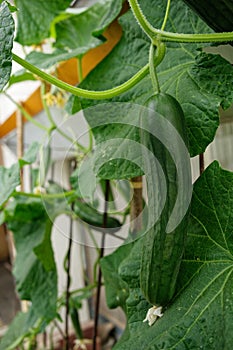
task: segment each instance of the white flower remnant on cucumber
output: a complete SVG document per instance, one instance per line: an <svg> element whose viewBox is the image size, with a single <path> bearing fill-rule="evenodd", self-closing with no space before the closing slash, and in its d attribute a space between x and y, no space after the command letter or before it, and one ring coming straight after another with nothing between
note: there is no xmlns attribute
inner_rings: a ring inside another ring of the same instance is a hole
<svg viewBox="0 0 233 350"><path fill-rule="evenodd" d="M73 350L87 350L87 344L92 344L92 341L89 339L88 339L82 338L84 339L77 339L74 341L75 345L74 344Z"/></svg>
<svg viewBox="0 0 233 350"><path fill-rule="evenodd" d="M148 321L149 326L152 326L154 324L158 317L161 318L163 315L162 310L162 306L154 306L150 308L147 313L146 317L143 321L143 322L147 322Z"/></svg>

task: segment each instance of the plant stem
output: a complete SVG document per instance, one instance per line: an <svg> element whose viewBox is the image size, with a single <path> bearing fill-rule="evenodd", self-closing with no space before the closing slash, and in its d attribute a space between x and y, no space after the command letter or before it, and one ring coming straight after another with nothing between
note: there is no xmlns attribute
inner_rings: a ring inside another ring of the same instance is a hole
<svg viewBox="0 0 233 350"><path fill-rule="evenodd" d="M46 84L42 83L41 88L41 97L44 110L46 114L51 125L51 127L50 131L55 130L62 136L77 147L78 148L79 148L86 153L87 149L79 143L73 139L58 127L53 118L49 108L44 98L45 92L45 85Z"/></svg>
<svg viewBox="0 0 233 350"><path fill-rule="evenodd" d="M78 78L80 84L83 80L83 76L82 65L82 58L80 57L79 56L77 60L78 62Z"/></svg>
<svg viewBox="0 0 233 350"><path fill-rule="evenodd" d="M45 131L48 132L49 129L45 126L42 124L38 122L33 118L30 115L24 108L11 97L8 93L4 92L4 94L11 102L15 104L18 109L19 109L26 119L32 123L36 126Z"/></svg>
<svg viewBox="0 0 233 350"><path fill-rule="evenodd" d="M98 281L97 292L95 310L94 330L93 341L93 350L96 350L96 343L98 332L98 326L99 312L100 302L101 286L102 272L100 267L99 266ZM108 208L108 202L110 186L110 181L106 179L105 196L105 202L103 218L103 228L107 228ZM101 245L99 260L100 259L104 256L104 254L105 234L102 234L102 238Z"/></svg>
<svg viewBox="0 0 233 350"><path fill-rule="evenodd" d="M133 13L143 31L147 34L149 38L153 41L158 39L162 41L167 41L181 43L197 43L218 42L233 41L233 32L221 33L194 34L190 34L176 33L169 32L155 28L150 24L144 15L137 0L129 0L130 5Z"/></svg>
<svg viewBox="0 0 233 350"><path fill-rule="evenodd" d="M138 177L131 178L130 182L132 187L133 187L133 194L132 199L130 205L130 228L131 234L134 238L138 232L142 229L142 215L141 215L143 208L143 200L142 191L143 189L142 176L138 176Z"/></svg>
<svg viewBox="0 0 233 350"><path fill-rule="evenodd" d="M68 350L69 350L69 312L70 306L69 308L70 295L71 275L70 276L71 258L71 254L73 239L73 222L72 218L70 218L69 237L68 247L67 254L65 260L65 270L67 275L66 294L66 303L65 322L65 349Z"/></svg>
<svg viewBox="0 0 233 350"><path fill-rule="evenodd" d="M141 28L147 35L150 39L154 38L154 28L148 21L144 15L137 0L129 0L129 3L133 13L137 21Z"/></svg>
<svg viewBox="0 0 233 350"><path fill-rule="evenodd" d="M154 62L154 58L155 48L153 43L151 43L149 55L149 62L150 76L152 83L153 90L158 92L159 94L160 92L160 88L157 74L155 69Z"/></svg>
<svg viewBox="0 0 233 350"><path fill-rule="evenodd" d="M181 43L199 43L224 42L228 42L233 41L233 32L219 33L194 34L190 34L176 33L168 32L155 29L155 31L154 40L158 35L161 41L165 41Z"/></svg>
<svg viewBox="0 0 233 350"><path fill-rule="evenodd" d="M203 173L205 169L204 162L204 153L201 153L199 156L199 165L200 175L202 175L202 173Z"/></svg>
<svg viewBox="0 0 233 350"><path fill-rule="evenodd" d="M70 294L79 294L77 293L88 291L93 289L97 287L97 284L95 283L91 284L90 284L82 288L77 289L72 291Z"/></svg>
<svg viewBox="0 0 233 350"><path fill-rule="evenodd" d="M51 127L56 127L55 123L54 122L49 108L48 107L48 106L44 97L45 95L45 83L42 82L41 87L41 98L43 106L43 108L46 114L51 125Z"/></svg>
<svg viewBox="0 0 233 350"><path fill-rule="evenodd" d="M15 191L12 195L14 197L21 196L35 198L52 199L56 199L73 196L75 193L75 191L73 190L69 191L60 193L50 194L43 193L39 194L30 193L18 191L19 192Z"/></svg>
<svg viewBox="0 0 233 350"><path fill-rule="evenodd" d="M53 321L53 322L55 326L58 330L59 332L63 339L64 337L65 339L65 335L62 329L59 324L58 324L56 320Z"/></svg>
<svg viewBox="0 0 233 350"><path fill-rule="evenodd" d="M82 151L86 153L87 151L87 149L82 145L70 137L64 132L56 125L56 129L59 134L69 141L77 147L75 148L78 148L82 150Z"/></svg>
<svg viewBox="0 0 233 350"><path fill-rule="evenodd" d="M51 75L44 72L35 66L26 61L15 54L12 54L12 59L26 69L30 71L38 76L42 79L52 84L73 94L80 97L91 99L95 99L100 100L112 98L121 94L127 91L134 86L140 81L148 74L149 70L149 66L148 64L138 71L134 76L124 83L118 86L108 90L100 91L94 91L86 90L70 85Z"/></svg>
<svg viewBox="0 0 233 350"><path fill-rule="evenodd" d="M164 30L167 22L170 8L170 0L167 0L167 3L166 10L163 22L161 28L161 30Z"/></svg>

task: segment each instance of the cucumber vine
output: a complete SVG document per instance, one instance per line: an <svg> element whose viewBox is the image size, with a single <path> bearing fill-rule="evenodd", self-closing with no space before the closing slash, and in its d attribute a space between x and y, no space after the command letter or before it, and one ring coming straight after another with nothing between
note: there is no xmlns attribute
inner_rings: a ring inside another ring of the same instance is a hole
<svg viewBox="0 0 233 350"><path fill-rule="evenodd" d="M222 33L194 34L173 33L164 31L165 25L168 18L168 14L170 6L170 0L168 0L166 11L161 29L154 28L144 15L137 0L129 0L132 11L138 23L150 39L153 45L157 46L159 42L193 43L200 43L223 42L232 41L233 36L233 32ZM149 70L149 64L147 64L142 68L131 78L122 84L111 89L100 91L93 91L84 89L70 85L51 75L45 72L13 53L12 56L13 60L42 79L77 96L84 98L98 100L109 99L117 96L127 91L133 87L147 75ZM159 65L163 57L159 55L154 62L155 67ZM79 72L80 70L80 58L79 60Z"/></svg>

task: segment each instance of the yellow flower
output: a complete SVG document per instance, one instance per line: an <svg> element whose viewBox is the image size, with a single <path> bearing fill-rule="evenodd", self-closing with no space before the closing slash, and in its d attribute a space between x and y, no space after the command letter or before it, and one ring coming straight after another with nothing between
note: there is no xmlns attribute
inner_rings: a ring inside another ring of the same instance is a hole
<svg viewBox="0 0 233 350"><path fill-rule="evenodd" d="M62 92L58 91L56 94L55 99L56 99L56 103L59 107L63 108L66 102L66 100L65 96Z"/></svg>
<svg viewBox="0 0 233 350"><path fill-rule="evenodd" d="M43 97L47 105L48 106L50 107L55 105L56 103L56 98L51 92L47 92L49 93L46 93Z"/></svg>

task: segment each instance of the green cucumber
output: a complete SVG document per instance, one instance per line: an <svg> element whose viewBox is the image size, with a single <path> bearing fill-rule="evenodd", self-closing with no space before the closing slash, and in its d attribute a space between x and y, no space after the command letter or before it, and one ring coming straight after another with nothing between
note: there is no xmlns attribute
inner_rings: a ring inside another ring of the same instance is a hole
<svg viewBox="0 0 233 350"><path fill-rule="evenodd" d="M83 221L92 226L96 230L103 230L103 213L101 213L94 208L92 207L88 204L79 200L76 200L73 208L76 215ZM110 228L111 229L115 232L119 230L120 229L122 225L121 224L117 219L110 216L108 216L107 219L107 223L106 228Z"/></svg>
<svg viewBox="0 0 233 350"><path fill-rule="evenodd" d="M176 228L168 233L166 229L170 217L175 204L178 192L177 171L175 162L165 145L157 138L144 130L142 132L142 143L152 152L162 168L164 173L167 188L166 201L158 221L146 232L143 238L143 244L140 277L140 284L142 292L146 299L152 304L156 306L166 306L172 298L175 291L177 278L183 253L187 228L189 209L186 212ZM152 117L147 123L148 130L155 130L158 126L158 117L152 118L158 113L160 117L171 123L182 139L184 147L188 147L188 139L184 116L182 109L178 102L172 96L163 93L159 93L149 98L145 104ZM159 184L153 183L148 189L148 221L152 220L157 210L159 194L155 191L159 191ZM190 164L189 157L187 157L188 161L185 165L190 172ZM167 130L163 129L164 135L166 135ZM172 147L178 147L175 143ZM191 178L190 176L190 187L191 185Z"/></svg>
<svg viewBox="0 0 233 350"><path fill-rule="evenodd" d="M83 339L83 334L80 323L78 309L71 305L69 311L70 316L71 318L72 324L74 328L76 335L78 338L79 339Z"/></svg>

